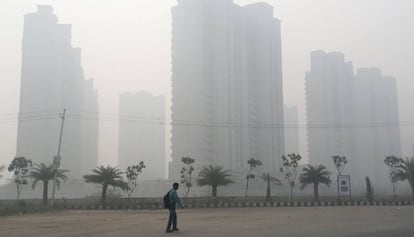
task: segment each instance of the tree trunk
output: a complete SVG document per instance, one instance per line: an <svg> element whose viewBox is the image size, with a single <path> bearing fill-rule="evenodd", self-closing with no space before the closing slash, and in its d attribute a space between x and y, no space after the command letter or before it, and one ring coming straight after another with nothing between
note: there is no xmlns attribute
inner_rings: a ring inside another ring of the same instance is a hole
<svg viewBox="0 0 414 237"><path fill-rule="evenodd" d="M338 176L341 175L338 171L339 175L337 176L337 199L338 203L340 200L340 196L339 183L339 177Z"/></svg>
<svg viewBox="0 0 414 237"><path fill-rule="evenodd" d="M131 199L132 193L130 194L131 193L127 193L128 195L128 208L131 208Z"/></svg>
<svg viewBox="0 0 414 237"><path fill-rule="evenodd" d="M108 185L107 184L103 184L102 191L101 202L101 204L105 209L106 205L106 197Z"/></svg>
<svg viewBox="0 0 414 237"><path fill-rule="evenodd" d="M247 178L246 186L245 193L245 200L247 198L247 194L249 185L249 178ZM251 175L249 174L248 174L249 176Z"/></svg>
<svg viewBox="0 0 414 237"><path fill-rule="evenodd" d="M213 184L212 189L212 197L216 197L217 195L217 186L214 186Z"/></svg>
<svg viewBox="0 0 414 237"><path fill-rule="evenodd" d="M392 186L393 184L393 198L395 202L396 200L396 185L393 181Z"/></svg>
<svg viewBox="0 0 414 237"><path fill-rule="evenodd" d="M414 200L414 183L410 183L412 190L413 198Z"/></svg>
<svg viewBox="0 0 414 237"><path fill-rule="evenodd" d="M48 183L47 181L43 181L43 205L46 206L47 206L48 198Z"/></svg>
<svg viewBox="0 0 414 237"><path fill-rule="evenodd" d="M20 196L21 190L19 184L16 184L17 190L17 200L21 199L20 198Z"/></svg>
<svg viewBox="0 0 414 237"><path fill-rule="evenodd" d="M189 194L190 190L190 188L187 184L187 188L185 196L187 198Z"/></svg>
<svg viewBox="0 0 414 237"><path fill-rule="evenodd" d="M292 199L293 193L293 186L290 186L290 202L294 201L292 200L293 198Z"/></svg>
<svg viewBox="0 0 414 237"><path fill-rule="evenodd" d="M267 184L266 195L266 202L270 202L271 200L271 191L270 184L269 180Z"/></svg>
<svg viewBox="0 0 414 237"><path fill-rule="evenodd" d="M313 184L314 186L314 201L319 201L318 188L318 184L320 183L315 183Z"/></svg>

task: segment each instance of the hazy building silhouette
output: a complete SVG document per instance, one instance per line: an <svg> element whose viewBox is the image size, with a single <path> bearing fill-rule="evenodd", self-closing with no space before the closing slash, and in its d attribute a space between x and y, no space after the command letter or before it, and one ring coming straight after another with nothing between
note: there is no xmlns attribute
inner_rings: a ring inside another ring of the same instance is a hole
<svg viewBox="0 0 414 237"><path fill-rule="evenodd" d="M357 70L354 84L353 101L354 112L353 115L354 123L352 145L353 143L353 157L361 161L353 165L353 172L366 175L370 177L374 185L381 185L388 182L387 171L383 161L385 157L393 155L399 157L401 156L401 151L399 121L399 114L396 83L395 78L382 76L380 69L376 68L363 68Z"/></svg>
<svg viewBox="0 0 414 237"><path fill-rule="evenodd" d="M98 119L84 119L84 111L98 111L97 93L93 87L93 81L84 79L83 70L81 66L81 50L71 46L71 25L57 23L57 18L54 14L51 6L38 5L38 12L25 15L24 20L24 28L22 50L22 67L20 101L17 146L17 155L27 157L37 163L42 162L50 164L57 152L61 120L58 115L64 108L68 109L64 129L61 155L62 159L62 168L71 170L69 175L79 178L97 165L98 153L97 149L98 141Z"/></svg>
<svg viewBox="0 0 414 237"><path fill-rule="evenodd" d="M357 75L354 75L352 62L345 62L343 53L326 53L322 51L311 52L311 71L307 72L305 80L306 90L306 107L308 127L308 149L310 162L314 164L321 164L328 166L330 170L335 170L331 157L335 155L346 156L349 162L345 173L351 174L353 187L362 192L365 177L369 176L374 184L383 185L387 178L383 161L386 156L393 155L399 156L401 154L397 96L395 79L388 77L383 77L379 69L359 69Z"/></svg>
<svg viewBox="0 0 414 237"><path fill-rule="evenodd" d="M299 154L300 152L300 146L299 131L300 127L298 124L298 110L297 106L289 106L285 105L284 110L285 133L285 150L286 154L293 154L291 153Z"/></svg>
<svg viewBox="0 0 414 237"><path fill-rule="evenodd" d="M166 148L165 144L166 139L165 112L165 96L155 96L147 92L139 92L135 93L125 93L120 96L119 109L119 163L119 167L124 171L129 166L138 164L142 160L146 166L142 174L142 179L165 179L166 175Z"/></svg>
<svg viewBox="0 0 414 237"><path fill-rule="evenodd" d="M248 159L252 157L263 161L265 170L272 171L278 170L278 162L284 151L283 108L280 21L274 18L272 6L264 3L253 4L241 7L228 0L206 0L185 1L179 0L177 6L172 9L173 22L172 57L172 158L170 177L177 178L182 165L180 157L189 156L196 159L196 166L209 165L221 165L237 174L245 171Z"/></svg>

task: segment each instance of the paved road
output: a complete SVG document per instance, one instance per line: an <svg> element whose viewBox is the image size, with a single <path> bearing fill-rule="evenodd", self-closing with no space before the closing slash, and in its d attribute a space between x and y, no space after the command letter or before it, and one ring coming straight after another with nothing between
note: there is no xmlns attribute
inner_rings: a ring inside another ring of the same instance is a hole
<svg viewBox="0 0 414 237"><path fill-rule="evenodd" d="M74 237L107 237L118 236L122 237L137 236L147 237L168 236L227 237L314 237L414 237L414 207L320 207L298 208L250 208L218 209L200 209L178 210L180 231L169 234L163 232L167 219L167 214L166 210L150 211L67 211L59 213L9 217L0 217L0 237L24 237L28 236L55 237L69 236Z"/></svg>

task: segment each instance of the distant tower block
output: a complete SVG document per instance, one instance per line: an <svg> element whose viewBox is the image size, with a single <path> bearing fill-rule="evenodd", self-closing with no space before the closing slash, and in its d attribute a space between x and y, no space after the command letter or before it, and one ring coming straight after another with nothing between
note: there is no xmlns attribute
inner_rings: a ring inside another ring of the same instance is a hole
<svg viewBox="0 0 414 237"><path fill-rule="evenodd" d="M308 149L311 163L327 165L330 170L335 170L331 157L335 155L346 156L349 161L345 172L351 175L352 187L357 188L360 193L364 191L363 181L366 176L370 178L379 191L387 181L386 171L383 161L387 155L401 156L398 102L395 78L382 76L380 69L374 68L359 68L355 76L351 62L345 62L343 53L327 53L320 51L313 51L311 55L311 69L305 76L306 94L306 107L308 123Z"/></svg>
<svg viewBox="0 0 414 237"><path fill-rule="evenodd" d="M148 180L165 179L166 167L166 147L165 104L165 96L155 96L147 92L142 91L135 93L125 93L120 96L119 111L119 160L118 164L121 169L125 171L128 166L136 165L142 160L146 166L142 174L142 178Z"/></svg>

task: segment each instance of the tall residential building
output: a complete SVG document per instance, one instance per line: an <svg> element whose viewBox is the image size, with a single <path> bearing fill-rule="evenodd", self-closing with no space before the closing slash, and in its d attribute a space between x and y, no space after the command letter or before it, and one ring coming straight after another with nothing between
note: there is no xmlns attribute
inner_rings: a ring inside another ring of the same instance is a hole
<svg viewBox="0 0 414 237"><path fill-rule="evenodd" d="M172 10L173 22L172 59L172 149L171 178L178 179L181 166L181 157L188 156L196 159L196 166L213 165L220 165L238 174L242 174L247 168L247 160L252 157L263 161L265 169L270 172L277 170L280 158L284 153L283 106L280 21L273 16L273 8L263 2L240 7L229 0L197 0L191 1L179 0L177 5Z"/></svg>
<svg viewBox="0 0 414 237"><path fill-rule="evenodd" d="M358 73L354 75L352 64L344 61L344 55L340 53L326 53L322 51L311 52L311 71L305 75L308 130L308 150L311 164L323 164L333 171L335 170L331 157L335 155L346 156L349 161L345 172L352 175L351 183L359 192L363 190L365 177L369 176L375 185L383 185L387 177L383 161L386 156L393 155L399 156L401 154L397 95L395 79L388 77L383 77L379 69L372 68L368 69L359 69Z"/></svg>
<svg viewBox="0 0 414 237"><path fill-rule="evenodd" d="M321 51L316 51L311 53L311 71L307 72L305 80L307 121L308 127L308 153L310 162L316 165L322 164L326 166L331 170L335 170L331 157L335 155L350 157L350 149L351 135L348 127L352 120L352 93L353 67L351 62L345 62L344 55L338 52L328 53Z"/></svg>
<svg viewBox="0 0 414 237"><path fill-rule="evenodd" d="M119 109L119 160L118 164L121 169L125 171L128 166L136 165L142 160L146 166L142 173L141 178L146 180L165 179L166 175L166 144L165 107L165 96L155 96L147 92L138 92L136 93L125 93L120 96Z"/></svg>
<svg viewBox="0 0 414 237"><path fill-rule="evenodd" d="M22 51L22 68L17 147L17 156L24 156L37 163L42 162L49 164L57 153L61 120L58 115L64 108L68 109L64 127L61 154L61 167L70 170L69 176L79 178L97 165L98 153L98 119L84 120L79 111L98 111L97 93L93 87L93 81L84 79L83 70L81 66L81 49L71 46L71 25L57 23L57 18L53 13L52 7L39 4L37 12L25 15Z"/></svg>
<svg viewBox="0 0 414 237"><path fill-rule="evenodd" d="M382 76L380 69L376 68L363 68L357 70L354 84L353 103L353 137L352 142L353 152L352 156L356 159L362 161L353 166L353 173L363 174L370 177L374 184L385 184L389 183L387 172L384 162L385 157L393 155L399 157L401 156L401 151L399 121L399 114L396 83L395 78Z"/></svg>
<svg viewBox="0 0 414 237"><path fill-rule="evenodd" d="M299 120L298 119L298 110L297 106L289 106L285 105L284 110L285 132L285 152L286 154L290 154L294 153L296 154L300 154L300 146L299 131L300 127L298 124Z"/></svg>

